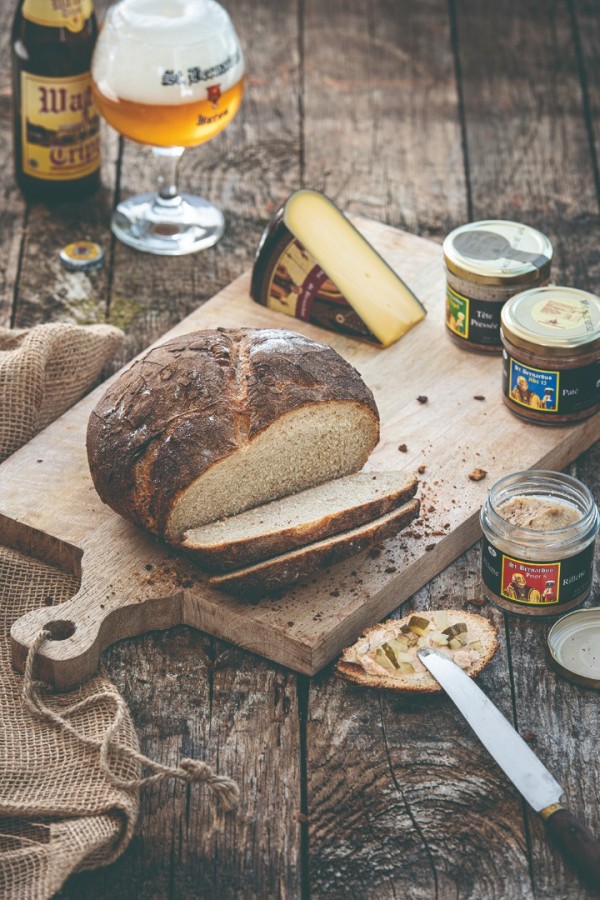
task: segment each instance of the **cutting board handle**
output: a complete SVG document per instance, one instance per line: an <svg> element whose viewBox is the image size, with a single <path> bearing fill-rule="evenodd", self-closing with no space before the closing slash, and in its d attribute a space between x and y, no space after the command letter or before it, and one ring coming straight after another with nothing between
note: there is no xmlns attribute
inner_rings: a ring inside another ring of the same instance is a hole
<svg viewBox="0 0 600 900"><path fill-rule="evenodd" d="M140 599L124 605L122 596L117 593L101 599L83 589L67 602L53 607L38 609L26 614L14 622L11 631L12 660L15 667L23 673L30 647L42 629L48 632L48 636L37 653L33 676L60 690L72 688L93 676L98 668L100 655L104 649L116 641L152 630L161 630L183 622L184 591L180 590L167 597Z"/></svg>
<svg viewBox="0 0 600 900"><path fill-rule="evenodd" d="M100 655L105 648L116 641L152 630L159 630L184 623L184 587L197 579L197 574L166 545L116 516L112 516L94 531L79 553L83 552L81 559L82 581L80 591L65 603L31 611L14 622L11 629L12 661L18 670L24 671L29 649L43 628L50 634L38 651L34 673L36 678L47 682L59 689L68 689L88 679L97 671Z"/></svg>

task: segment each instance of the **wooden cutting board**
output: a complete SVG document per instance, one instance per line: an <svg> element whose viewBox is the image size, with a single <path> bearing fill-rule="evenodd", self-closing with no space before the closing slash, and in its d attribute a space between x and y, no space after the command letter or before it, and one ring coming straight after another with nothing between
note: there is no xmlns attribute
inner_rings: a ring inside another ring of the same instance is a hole
<svg viewBox="0 0 600 900"><path fill-rule="evenodd" d="M462 351L446 337L444 322L445 279L440 245L374 222L357 218L357 226L415 291L428 310L427 318L389 349L378 349L269 311L249 298L250 273L240 277L161 339L212 326L289 327L330 344L357 367L374 393L382 419L381 440L366 467L373 470L401 469L420 470L422 518L397 538L329 569L308 585L251 604L208 588L204 573L172 549L126 522L99 501L89 477L84 444L88 415L105 388L100 387L0 466L0 541L83 577L80 592L68 603L31 612L12 625L14 662L22 670L28 647L41 627L52 621L53 641L46 641L40 654L39 676L62 688L77 684L95 672L102 649L118 639L183 623L207 631L302 673L315 674L366 627L381 620L479 538L479 511L490 486L506 473L527 468L561 469L600 437L600 413L585 423L563 429L524 424L505 409L501 400L501 359ZM478 467L488 472L481 482L470 481L469 474Z"/></svg>

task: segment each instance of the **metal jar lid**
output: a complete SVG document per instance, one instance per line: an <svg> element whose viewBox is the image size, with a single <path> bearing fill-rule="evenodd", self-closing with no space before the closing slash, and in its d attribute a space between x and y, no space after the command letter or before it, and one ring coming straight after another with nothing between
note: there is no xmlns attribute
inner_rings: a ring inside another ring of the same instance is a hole
<svg viewBox="0 0 600 900"><path fill-rule="evenodd" d="M547 641L549 654L553 667L566 678L587 687L600 688L600 607L592 607L571 612L559 619L550 630Z"/></svg>
<svg viewBox="0 0 600 900"><path fill-rule="evenodd" d="M104 259L104 252L98 244L90 241L82 240L67 244L60 252L60 260L62 267L69 271L90 271L101 267Z"/></svg>
<svg viewBox="0 0 600 900"><path fill-rule="evenodd" d="M501 326L504 337L516 346L526 349L546 348L554 355L588 354L600 348L600 297L578 289L558 286L547 286L524 291L511 298L504 306L501 313Z"/></svg>
<svg viewBox="0 0 600 900"><path fill-rule="evenodd" d="M553 252L552 244L544 234L533 228L516 222L501 220L485 220L460 226L447 236L443 245L444 258L449 271L470 282L494 285L525 285L545 282L549 277Z"/></svg>

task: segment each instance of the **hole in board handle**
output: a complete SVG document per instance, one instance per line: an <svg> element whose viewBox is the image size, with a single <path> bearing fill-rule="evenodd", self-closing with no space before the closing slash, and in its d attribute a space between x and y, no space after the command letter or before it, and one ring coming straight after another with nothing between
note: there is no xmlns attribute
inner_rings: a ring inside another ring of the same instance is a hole
<svg viewBox="0 0 600 900"><path fill-rule="evenodd" d="M74 622L67 620L56 620L48 623L44 626L45 630L49 632L48 637L49 640L60 641L65 640L72 636L75 632L76 626Z"/></svg>

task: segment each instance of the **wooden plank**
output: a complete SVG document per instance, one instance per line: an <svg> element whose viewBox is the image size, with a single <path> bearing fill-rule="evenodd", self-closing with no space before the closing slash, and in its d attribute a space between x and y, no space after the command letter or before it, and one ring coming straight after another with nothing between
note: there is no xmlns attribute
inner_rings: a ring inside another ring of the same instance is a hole
<svg viewBox="0 0 600 900"><path fill-rule="evenodd" d="M422 897L443 896L514 898L555 895L552 879L558 867L561 896L585 896L573 874L565 875L559 856L547 847L540 823L531 815L525 825L522 801L466 729L462 728L450 703L441 699L437 710L429 702L394 699L338 684L324 672L311 687L308 750L311 884L318 895L335 893L335 885L352 884L361 895ZM459 171L471 162L469 190L475 200L469 218L499 216L529 221L551 234L557 251L555 270L575 284L597 290L597 236L587 239L588 226L597 234L596 208L584 146L562 143L562 123L568 117L579 88L571 80L564 84L549 69L561 65L562 55L534 30L548 18L548 5L535 4L535 12L469 4L466 30L463 3L459 6L457 71L466 66L462 84L454 88L450 77L448 93L466 92L469 159L453 159ZM478 550L474 548L418 592L409 605L429 609L444 605L477 610L481 605ZM527 656L537 653L536 673L553 680L540 659L539 639L533 649L524 641L514 663L505 645L480 682L508 717L512 717L510 658L515 672L527 671ZM536 684L522 677L530 692L519 700L521 726L524 710L535 710L543 724L540 733L547 739L552 728L553 748L549 765L555 761L573 728L573 711L561 702L559 715L537 702ZM542 94L546 80L562 92L564 113L540 117L530 97ZM593 829L597 819L596 792L587 767L582 791L576 789L577 810ZM559 772L572 795L581 768L577 744L573 741ZM467 219L459 210L464 188L449 181L450 228ZM550 867L538 890L540 862L534 887L530 879L531 854L528 833L535 831L535 858ZM388 128L402 144L414 132L401 126L410 113L388 118ZM588 723L598 720L590 712L581 731L582 759L589 759ZM458 148L461 139L438 144L427 143L417 131L416 147ZM436 106L434 93L432 119L459 123L458 118ZM361 142L344 143L345 163L360 152ZM431 195L439 183L434 180L416 198L434 206ZM425 59L430 67L444 52L441 40ZM406 171L421 185L422 166L418 163ZM503 632L502 618L486 604L481 611L493 617ZM520 36L524 14L533 23L525 39ZM445 28L445 11L441 9L434 22L439 30ZM369 32L355 21L354 40ZM565 184L565 169L580 181ZM411 24L402 6L403 23L411 34ZM561 34L561 50L568 50L569 39ZM591 486L589 466L580 475ZM393 16L380 20L389 31ZM359 180L349 179L348 196ZM574 155L583 165L583 172L573 164ZM592 728L592 745L598 741L596 728ZM400 188L385 207L402 195ZM521 631L513 621L510 634ZM415 104L423 97L417 86ZM504 90L495 92L497 78ZM588 15L598 25L592 8ZM467 67L474 56L477 67Z"/></svg>
<svg viewBox="0 0 600 900"><path fill-rule="evenodd" d="M597 245L600 236L594 167L586 122L581 76L568 4L529 3L516 17L511 3L503 1L484 11L479 3L465 2L458 7L458 32L474 218L499 216L535 224L549 235L555 246L554 281L599 292L600 284ZM514 680L515 720L521 732L531 736L532 745L562 785L575 813L597 833L600 772L588 763L600 738L600 729L592 695L565 682L549 671L544 653L547 625L508 618L509 653ZM588 894L546 840L542 824L526 809L527 835L534 896L584 897ZM599 482L585 463L579 473L598 496ZM491 130L497 147L494 155L489 153ZM579 731L576 723L586 721L587 727ZM528 45L531 52L522 53L522 47ZM598 602L597 590L590 603ZM589 452L596 459L597 449Z"/></svg>
<svg viewBox="0 0 600 900"><path fill-rule="evenodd" d="M449 26L446 4L433 0L410 5L384 0L374 4L361 4L348 0L336 0L324 4L309 0L305 3L303 120L304 124L304 184L324 191L343 208L414 232L443 238L453 223L466 221L465 182Z"/></svg>
<svg viewBox="0 0 600 900"><path fill-rule="evenodd" d="M203 789L145 788L135 838L123 857L112 867L72 877L63 893L70 898L130 896L135 898L178 897L300 897L300 778L296 676L188 629L175 629L113 646L105 655L107 670L130 706L143 752L173 766L182 754L204 758L241 781L243 800L236 816L220 819ZM207 191L226 213L227 230L221 246L186 259L159 260L116 245L109 321L127 329L128 341L115 369L246 269L251 262L264 223L276 207L299 183L297 95L298 58L297 3L286 2L240 3L230 10L246 53L249 74L246 96L236 124L213 143L185 154L181 184L188 189ZM127 144L122 165L121 196L150 188L151 173L145 151ZM60 489L70 492L68 473L63 470L58 448L51 465L59 471Z"/></svg>
<svg viewBox="0 0 600 900"><path fill-rule="evenodd" d="M299 897L299 818L298 713L295 675L187 629L180 628L122 644L110 652L108 662L111 677L127 702L140 737L143 752L165 764L174 764L182 755L205 760L238 780L242 794L238 811L224 815L206 788L169 783L143 790L139 820L135 838L121 860L112 867L71 878L64 896L93 898L128 895L137 898L179 897L183 898L234 897Z"/></svg>
<svg viewBox="0 0 600 900"><path fill-rule="evenodd" d="M351 885L360 896L427 898L448 896L529 897L528 863L519 799L498 785L497 773L475 739L465 733L447 699L415 700L366 691L339 682L328 671L311 683L309 699L307 802L311 888L316 896L335 896L336 885ZM440 237L469 218L451 24L446 3L430 3L372 7L367 11L352 3L348 19L342 14L335 18L315 3L308 5L313 41L306 41L312 61L306 70L320 72L317 61L330 55L324 48L336 43L331 30L344 21L355 53L347 53L344 41L339 42L329 77L341 68L348 88L325 97L339 109L330 130L345 129L340 168L327 166L327 190L344 176L343 197L356 210L356 198L375 196L377 214ZM384 425L382 442L390 447L407 444L408 466L426 465L424 509L434 506L435 482L447 479L454 491L453 503L444 504L441 525L456 526L457 507L468 472L477 466L489 469L495 465L494 441L483 446L470 433L481 419L498 422L497 392L478 388L482 357L472 357L472 369L462 377L457 399L469 409L462 426L452 421L455 412L444 408L448 398L435 354L425 351L419 374L431 383L412 393L413 404L400 423L402 438L394 444ZM465 607L479 612L478 555L471 550L410 600L410 608ZM510 711L510 676L506 658L499 654L481 682L495 685L495 699ZM308 132L315 136L329 114L315 74L306 103ZM440 430L447 424L444 474L431 471L430 448L423 432L436 421ZM320 144L313 140L312 171L325 168ZM393 382L401 393L409 367L402 365ZM429 402L420 408L413 400L417 394L429 395ZM373 128L378 152L371 152L368 129ZM478 486L483 498L496 473ZM485 394L486 401L473 401L473 394ZM439 538L424 534L425 545ZM465 777L465 764L474 772Z"/></svg>
<svg viewBox="0 0 600 900"><path fill-rule="evenodd" d="M337 883L352 883L358 896L427 898L449 896L499 898L531 897L526 849L521 820L521 801L446 697L412 697L360 688L330 677L315 680L311 693L311 713L308 731L308 747L318 748L319 756L313 750L309 778L309 810L311 826L311 868L321 896L329 895ZM481 613L478 594L473 590L479 554L472 549L453 568L453 580L439 575L410 602L410 609L455 608ZM495 658L478 680L482 688L495 698L505 715L511 715L510 692L504 688L510 681L501 614L488 609L484 613L495 622L502 643ZM336 708L344 713L331 719ZM345 760L336 771L335 760Z"/></svg>

